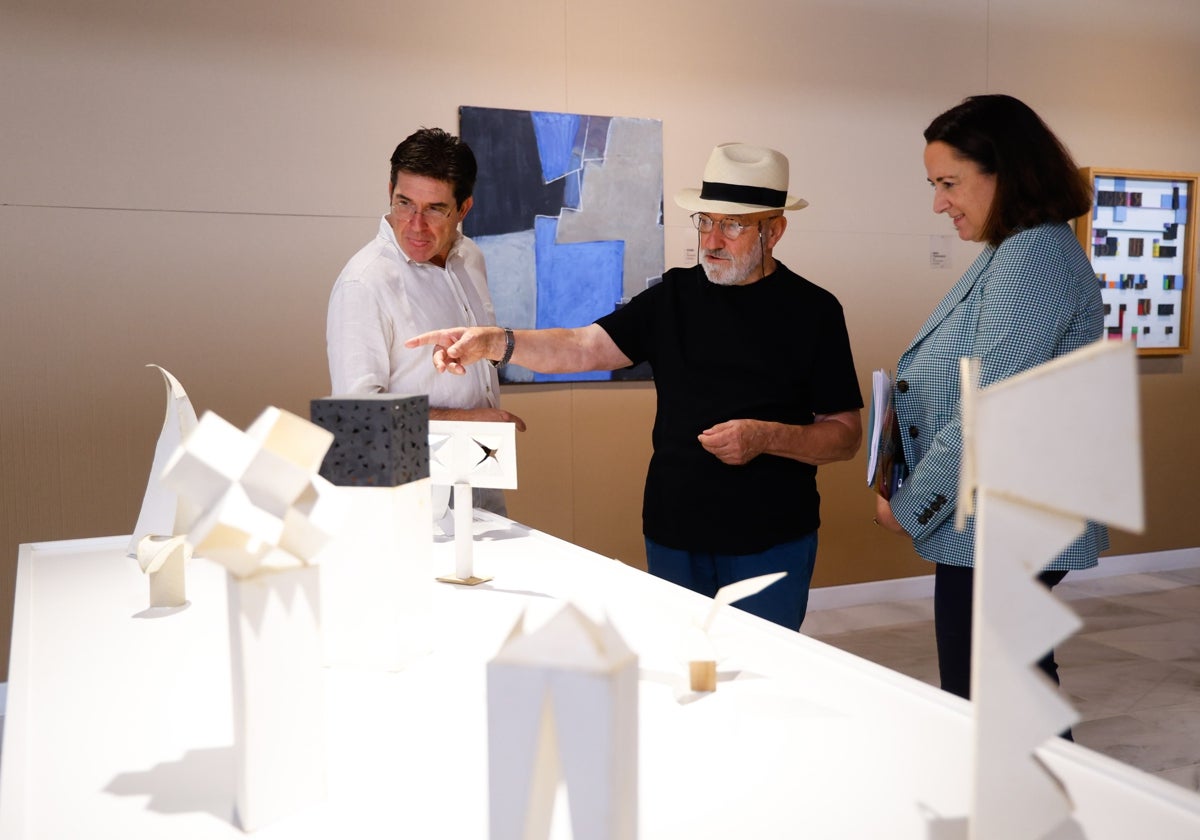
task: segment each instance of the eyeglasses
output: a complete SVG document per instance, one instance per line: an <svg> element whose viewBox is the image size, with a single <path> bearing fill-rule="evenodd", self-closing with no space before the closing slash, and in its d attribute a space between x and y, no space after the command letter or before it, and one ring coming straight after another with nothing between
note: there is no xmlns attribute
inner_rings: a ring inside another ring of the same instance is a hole
<svg viewBox="0 0 1200 840"><path fill-rule="evenodd" d="M759 226L763 220L750 223L744 223L730 217L723 218L718 222L704 213L697 212L690 216L696 229L703 234L709 234L715 226L719 226L722 236L727 239L732 240L736 239L748 228Z"/></svg>
<svg viewBox="0 0 1200 840"><path fill-rule="evenodd" d="M443 223L449 219L453 211L451 207L439 204L426 207L419 211L425 222L432 225ZM401 198L393 201L391 207L393 214L402 221L410 221L418 212L417 205L406 199Z"/></svg>

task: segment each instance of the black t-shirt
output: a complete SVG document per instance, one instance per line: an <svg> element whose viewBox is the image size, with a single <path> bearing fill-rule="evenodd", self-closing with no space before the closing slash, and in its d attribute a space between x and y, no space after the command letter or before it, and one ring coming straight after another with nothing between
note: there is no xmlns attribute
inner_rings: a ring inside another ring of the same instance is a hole
<svg viewBox="0 0 1200 840"><path fill-rule="evenodd" d="M815 481L816 467L791 459L762 454L743 466L726 465L702 448L697 435L715 424L734 419L758 419L798 425L812 424L814 416L858 409L863 406L841 306L833 295L778 264L772 275L745 286L719 286L708 281L701 266L668 270L660 283L634 297L626 306L596 321L633 363L650 362L657 388L657 413L653 433L653 454L645 486L643 525L645 536L670 548L728 554L754 553L807 534L819 526L819 498Z"/></svg>

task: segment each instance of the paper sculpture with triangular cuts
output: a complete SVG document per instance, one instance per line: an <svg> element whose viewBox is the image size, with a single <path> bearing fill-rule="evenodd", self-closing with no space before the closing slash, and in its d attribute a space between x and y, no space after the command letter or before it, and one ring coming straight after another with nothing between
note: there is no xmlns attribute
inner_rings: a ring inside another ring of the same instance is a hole
<svg viewBox="0 0 1200 840"><path fill-rule="evenodd" d="M325 797L322 648L319 630L319 579L313 559L337 529L343 516L342 500L317 472L333 435L295 415L270 407L244 433L209 411L171 457L163 476L166 484L193 501L202 510L187 537L198 553L227 567L233 697L236 802L238 822L248 832L289 815Z"/></svg>
<svg viewBox="0 0 1200 840"><path fill-rule="evenodd" d="M1079 718L1035 665L1052 647L1081 626L1080 620L1035 579L1042 569L1083 532L1089 519L1139 532L1144 528L1135 347L1125 342L1099 342L982 390L977 389L978 361L963 359L962 407L963 455L957 513L960 524L975 506L975 563L971 694L975 719L973 786L968 824L971 840L1003 840L1044 837L1070 819L1072 806L1059 782L1036 757L1035 748Z"/></svg>
<svg viewBox="0 0 1200 840"><path fill-rule="evenodd" d="M565 783L574 840L632 840L637 837L638 793L637 658L608 621L595 622L569 603L540 628L526 634L522 617L488 668L488 713L490 840L545 840L549 835L555 799L560 782Z"/></svg>
<svg viewBox="0 0 1200 840"><path fill-rule="evenodd" d="M453 421L430 421L429 425L430 474L433 485L453 485L456 567L455 576L438 577L441 582L472 585L488 581L491 577L476 577L473 572L472 487L514 490L517 486L517 469L514 423Z"/></svg>
<svg viewBox="0 0 1200 840"><path fill-rule="evenodd" d="M167 462L182 441L197 426L197 417L186 391L176 378L164 368L152 364L146 366L156 368L163 377L166 388L166 407L164 420L156 446L151 469L140 511L127 551L130 557L138 557L139 545L144 537L151 535L167 537L186 534L196 512L194 506L162 483L161 477Z"/></svg>

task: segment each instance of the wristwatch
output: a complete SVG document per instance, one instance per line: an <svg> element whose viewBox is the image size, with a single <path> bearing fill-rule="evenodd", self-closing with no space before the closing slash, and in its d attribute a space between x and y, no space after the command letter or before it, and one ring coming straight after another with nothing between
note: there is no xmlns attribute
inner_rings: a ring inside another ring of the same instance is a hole
<svg viewBox="0 0 1200 840"><path fill-rule="evenodd" d="M503 357L499 360L491 360L494 367L498 368L509 363L514 351L515 343L513 330L510 328L503 328L505 335L505 349Z"/></svg>

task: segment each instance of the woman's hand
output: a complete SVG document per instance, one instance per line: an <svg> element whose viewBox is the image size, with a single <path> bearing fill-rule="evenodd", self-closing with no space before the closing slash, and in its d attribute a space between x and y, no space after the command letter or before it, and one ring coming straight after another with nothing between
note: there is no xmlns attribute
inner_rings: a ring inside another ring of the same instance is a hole
<svg viewBox="0 0 1200 840"><path fill-rule="evenodd" d="M875 523L887 530L898 535L907 535L907 533L892 513L890 502L877 493L875 497L876 506Z"/></svg>

